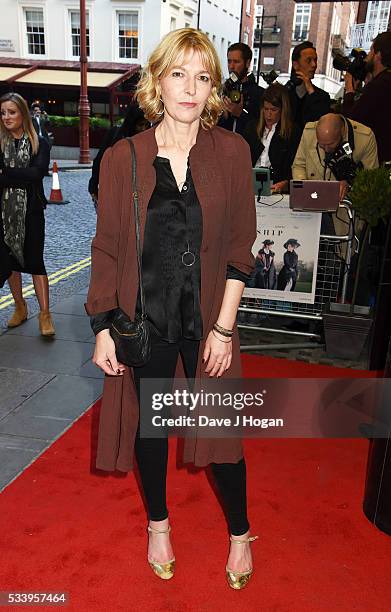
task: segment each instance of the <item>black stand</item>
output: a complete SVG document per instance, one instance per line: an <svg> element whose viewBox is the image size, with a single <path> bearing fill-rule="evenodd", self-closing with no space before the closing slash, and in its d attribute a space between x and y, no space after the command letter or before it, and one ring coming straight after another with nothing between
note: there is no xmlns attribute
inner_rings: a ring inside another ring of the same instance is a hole
<svg viewBox="0 0 391 612"><path fill-rule="evenodd" d="M391 437L386 438L371 439L368 457L367 470L367 475L363 507L364 513L370 522L371 522L380 530L391 536Z"/></svg>
<svg viewBox="0 0 391 612"><path fill-rule="evenodd" d="M386 225L382 222L379 223L379 227L372 231L375 246L382 247L382 257L377 284L377 291L374 316L374 322L369 354L369 370L381 370L388 365L384 366L386 360L388 343L391 332L391 319L390 315L391 301L391 221L389 218ZM387 360L391 359L389 355ZM390 370L391 372L391 366L388 366Z"/></svg>
<svg viewBox="0 0 391 612"><path fill-rule="evenodd" d="M388 401L383 412L388 422L387 435L383 438L377 438L371 439L368 456L366 481L363 507L364 513L369 520L379 529L391 536L391 426L389 416L386 414L389 413ZM388 351L384 376L386 378L390 378L391 372L391 341L388 347Z"/></svg>

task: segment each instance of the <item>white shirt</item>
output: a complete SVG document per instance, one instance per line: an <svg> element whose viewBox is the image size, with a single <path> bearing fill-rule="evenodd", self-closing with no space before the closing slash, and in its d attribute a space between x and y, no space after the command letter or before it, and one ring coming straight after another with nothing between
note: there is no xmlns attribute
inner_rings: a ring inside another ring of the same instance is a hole
<svg viewBox="0 0 391 612"><path fill-rule="evenodd" d="M41 117L37 116L35 118L37 122L39 130L39 136L43 137L42 136L42 127L40 122L40 118Z"/></svg>
<svg viewBox="0 0 391 612"><path fill-rule="evenodd" d="M274 123L270 130L265 126L262 138L262 144L265 146L262 152L255 165L255 167L263 167L270 168L271 164L269 158L269 149L271 141L274 135L276 129L277 123Z"/></svg>

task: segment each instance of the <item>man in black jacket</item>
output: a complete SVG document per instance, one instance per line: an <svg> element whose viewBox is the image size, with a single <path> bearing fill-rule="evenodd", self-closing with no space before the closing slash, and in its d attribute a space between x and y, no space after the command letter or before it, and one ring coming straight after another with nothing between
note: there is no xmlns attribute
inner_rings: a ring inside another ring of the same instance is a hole
<svg viewBox="0 0 391 612"><path fill-rule="evenodd" d="M43 113L41 108L39 104L34 104L31 108L32 122L36 132L42 138L46 140L50 147L52 146L51 137L50 127L50 123L46 113Z"/></svg>
<svg viewBox="0 0 391 612"><path fill-rule="evenodd" d="M330 112L330 97L328 93L317 87L312 83L317 67L317 53L312 42L306 41L295 47L292 53L292 67L291 78L286 84L290 94L290 99L294 121L303 129L306 123L312 121L317 121L321 116Z"/></svg>
<svg viewBox="0 0 391 612"><path fill-rule="evenodd" d="M375 135L377 143L379 163L391 160L391 123L389 117L391 105L391 32L382 32L374 39L369 53L366 59L367 68L372 77L363 90L359 99L355 102L355 90L359 83L348 73L344 75L345 85L345 92L342 110L343 114L371 128Z"/></svg>
<svg viewBox="0 0 391 612"><path fill-rule="evenodd" d="M232 131L242 134L249 119L253 119L258 120L259 116L262 96L264 90L256 84L255 79L253 74L248 74L252 58L252 51L250 47L243 43L234 43L228 49L227 59L229 73L235 72L241 83L241 97L239 102L232 102L227 95L223 95L224 108L224 112L219 122L219 126Z"/></svg>

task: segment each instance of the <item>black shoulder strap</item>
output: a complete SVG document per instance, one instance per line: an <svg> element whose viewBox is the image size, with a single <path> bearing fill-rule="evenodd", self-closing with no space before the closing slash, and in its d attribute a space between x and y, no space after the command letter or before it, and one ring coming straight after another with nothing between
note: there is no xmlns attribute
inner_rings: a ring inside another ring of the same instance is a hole
<svg viewBox="0 0 391 612"><path fill-rule="evenodd" d="M348 118L344 117L343 118L344 121L347 126L348 132L348 142L351 148L352 152L354 151L355 147L355 143L353 126L351 122Z"/></svg>
<svg viewBox="0 0 391 612"><path fill-rule="evenodd" d="M127 138L131 149L132 163L132 195L133 199L135 223L136 245L139 282L141 307L141 314L142 318L145 318L145 301L142 276L142 270L140 236L140 220L139 215L138 192L137 186L136 163L136 153L134 144L131 138Z"/></svg>

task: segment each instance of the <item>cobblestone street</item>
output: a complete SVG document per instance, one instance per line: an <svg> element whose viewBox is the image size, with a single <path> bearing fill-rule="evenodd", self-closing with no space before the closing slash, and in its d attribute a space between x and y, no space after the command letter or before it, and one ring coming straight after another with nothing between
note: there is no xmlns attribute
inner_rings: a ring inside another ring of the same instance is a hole
<svg viewBox="0 0 391 612"><path fill-rule="evenodd" d="M50 280L50 302L52 306L64 298L73 294L87 286L89 281L90 267L89 263L85 261L90 255L91 240L95 232L96 214L87 187L91 169L60 172L60 184L64 199L69 200L69 204L63 205L48 205L45 213L46 223L45 256L45 263L48 275L63 271ZM9 288L7 282L0 292L0 333L3 333L7 322L13 310L13 305L3 298L9 295ZM35 314L39 310L36 298L34 294L27 297L29 314ZM45 177L44 184L46 196L50 195L52 181L51 177ZM32 280L30 275L23 275L23 287L31 286ZM80 266L66 269L78 262L82 262Z"/></svg>

